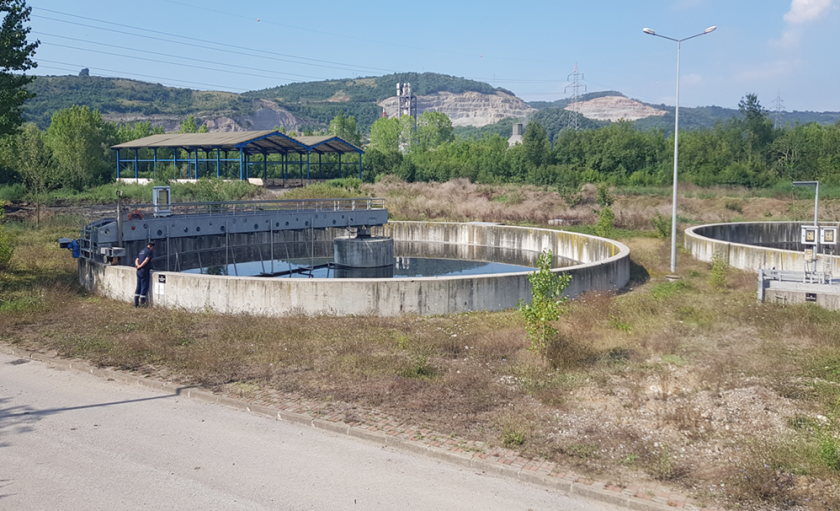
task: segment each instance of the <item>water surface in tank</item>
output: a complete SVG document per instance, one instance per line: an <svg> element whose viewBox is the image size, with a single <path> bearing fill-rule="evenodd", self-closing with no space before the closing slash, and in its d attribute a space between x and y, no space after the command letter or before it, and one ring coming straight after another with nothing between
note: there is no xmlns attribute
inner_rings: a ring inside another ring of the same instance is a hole
<svg viewBox="0 0 840 511"><path fill-rule="evenodd" d="M202 273L216 275L247 276L260 276L280 278L409 278L501 274L533 271L537 265L538 253L488 247L436 243L396 242L394 249L396 255L393 266L363 269L336 268L333 264L333 258L322 252L311 257L281 258L223 264L212 265L184 270L189 273ZM552 267L557 268L579 264L579 262L560 257L554 257Z"/></svg>

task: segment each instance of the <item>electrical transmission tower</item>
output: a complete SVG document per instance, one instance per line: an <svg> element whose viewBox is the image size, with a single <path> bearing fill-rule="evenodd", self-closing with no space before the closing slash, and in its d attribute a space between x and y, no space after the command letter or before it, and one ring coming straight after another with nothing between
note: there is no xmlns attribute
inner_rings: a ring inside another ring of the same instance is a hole
<svg viewBox="0 0 840 511"><path fill-rule="evenodd" d="M775 102L774 115L774 129L778 129L782 127L782 114L784 105L780 95L780 90L777 95L777 98Z"/></svg>
<svg viewBox="0 0 840 511"><path fill-rule="evenodd" d="M413 120L412 133L402 133L399 146L401 152L406 152L411 144L413 136L413 132L416 132L417 126L417 96L413 95L410 82L402 84L396 83L399 109L397 118L401 120L405 116L410 116Z"/></svg>
<svg viewBox="0 0 840 511"><path fill-rule="evenodd" d="M567 75L567 81L571 82L571 84L566 86L563 93L569 93L571 90L571 105L566 109L570 111L567 129L572 129L577 132L580 128L580 115L578 111L578 105L580 92L587 92L586 85L581 85L580 80L584 79L584 74L578 72L578 67L576 62L574 69L574 73Z"/></svg>

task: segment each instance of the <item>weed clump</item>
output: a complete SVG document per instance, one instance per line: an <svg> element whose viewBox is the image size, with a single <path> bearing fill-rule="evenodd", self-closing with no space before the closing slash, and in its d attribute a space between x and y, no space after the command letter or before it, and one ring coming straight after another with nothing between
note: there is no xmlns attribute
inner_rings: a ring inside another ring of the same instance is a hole
<svg viewBox="0 0 840 511"><path fill-rule="evenodd" d="M525 433L519 430L514 430L506 429L503 434L503 445L508 448L516 447L524 445L526 441Z"/></svg>

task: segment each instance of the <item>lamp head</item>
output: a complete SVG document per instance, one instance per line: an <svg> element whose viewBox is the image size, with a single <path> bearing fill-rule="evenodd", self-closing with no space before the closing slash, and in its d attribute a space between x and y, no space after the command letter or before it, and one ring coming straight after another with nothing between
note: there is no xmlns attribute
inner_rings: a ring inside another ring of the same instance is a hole
<svg viewBox="0 0 840 511"><path fill-rule="evenodd" d="M650 35L656 35L654 30L653 30L649 28L643 28L643 32Z"/></svg>
<svg viewBox="0 0 840 511"><path fill-rule="evenodd" d="M704 34L707 34L712 32L716 30L717 27L716 26L712 26L708 28L704 31Z"/></svg>

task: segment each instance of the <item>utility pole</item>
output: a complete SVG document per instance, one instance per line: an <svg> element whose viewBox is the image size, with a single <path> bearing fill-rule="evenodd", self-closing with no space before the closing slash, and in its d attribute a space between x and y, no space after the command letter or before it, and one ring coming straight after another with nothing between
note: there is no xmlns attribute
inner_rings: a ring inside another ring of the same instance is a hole
<svg viewBox="0 0 840 511"><path fill-rule="evenodd" d="M576 62L574 69L574 73L567 75L567 81L571 82L571 84L566 86L563 93L569 93L570 90L572 95L570 109L569 107L565 108L570 111L569 120L567 128L575 131L579 131L580 125L578 107L580 92L586 92L587 90L586 85L581 85L580 80L584 79L584 74L578 72L578 67Z"/></svg>
<svg viewBox="0 0 840 511"><path fill-rule="evenodd" d="M780 95L780 91L779 89L775 103L774 114L774 129L780 129L782 126L782 114L784 105Z"/></svg>

